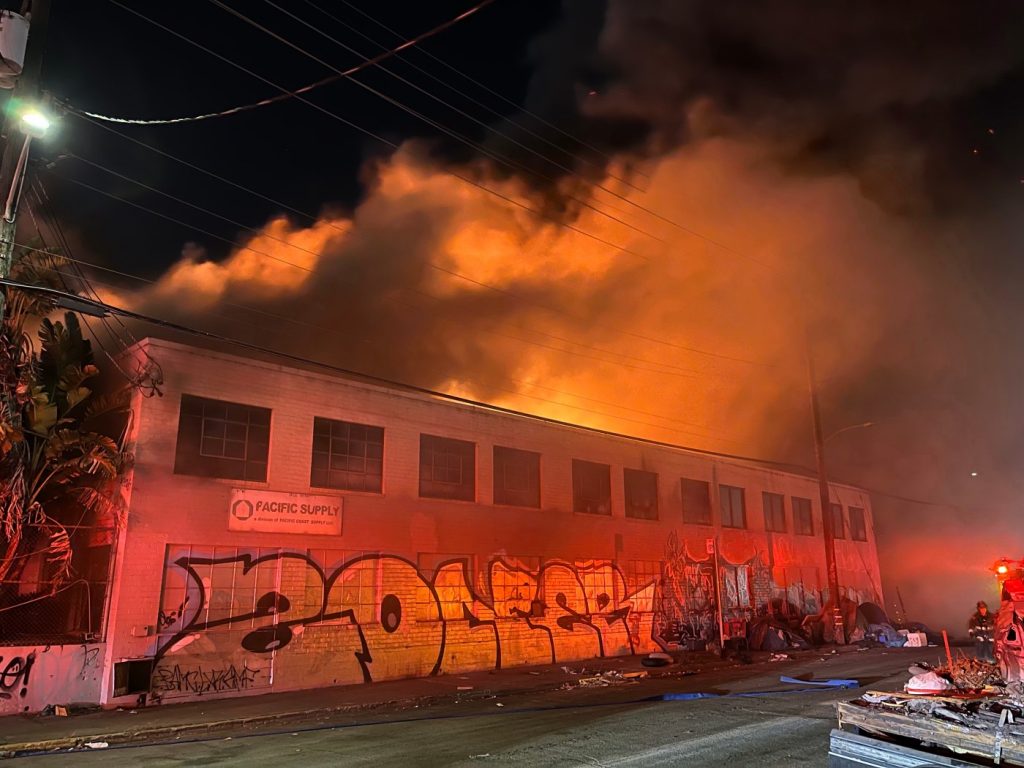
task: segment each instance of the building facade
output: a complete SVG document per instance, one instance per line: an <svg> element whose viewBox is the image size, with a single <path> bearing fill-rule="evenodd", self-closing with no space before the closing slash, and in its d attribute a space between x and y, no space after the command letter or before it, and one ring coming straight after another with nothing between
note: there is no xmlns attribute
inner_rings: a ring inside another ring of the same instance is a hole
<svg viewBox="0 0 1024 768"><path fill-rule="evenodd" d="M0 711L23 711L54 702L52 690L63 677L76 677L74 697L111 706L250 694L650 651L666 647L699 648L740 631L744 621L768 612L792 616L816 613L827 598L820 507L815 479L758 465L355 380L158 340L145 340L127 354L157 357L166 375L163 397L135 397L133 427L135 466L126 490L130 512L116 540L102 635L82 646L0 648L0 655L20 660L25 693L0 701ZM861 489L832 485L840 584L852 600L882 602L869 496ZM45 702L34 693L48 683Z"/></svg>

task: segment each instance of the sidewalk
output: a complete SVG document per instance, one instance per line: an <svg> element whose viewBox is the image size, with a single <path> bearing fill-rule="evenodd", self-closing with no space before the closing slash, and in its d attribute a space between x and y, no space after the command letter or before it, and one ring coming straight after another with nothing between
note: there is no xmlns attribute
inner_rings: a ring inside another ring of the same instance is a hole
<svg viewBox="0 0 1024 768"><path fill-rule="evenodd" d="M768 670L783 672L783 667L804 666L821 658L822 650L791 653L792 661L768 664L770 653L754 653L755 664L747 665L701 653L678 653L675 665L648 669L641 665L642 656L618 657L422 678L153 706L132 710L96 710L68 716L0 716L0 758L24 753L75 748L90 742L104 742L109 745L131 742L149 742L202 737L210 733L264 726L279 727L321 721L342 715L369 712L383 713L516 695L539 694L579 685L579 679L609 671L648 673L647 686L633 688L639 696L667 686L675 690L698 690L727 683L742 690L745 682Z"/></svg>

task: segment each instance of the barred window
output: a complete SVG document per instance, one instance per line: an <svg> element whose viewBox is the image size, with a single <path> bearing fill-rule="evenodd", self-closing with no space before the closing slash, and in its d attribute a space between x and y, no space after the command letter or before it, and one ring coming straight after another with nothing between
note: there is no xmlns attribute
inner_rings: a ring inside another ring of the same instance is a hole
<svg viewBox="0 0 1024 768"><path fill-rule="evenodd" d="M310 486L316 487L380 493L382 488L383 438L384 428L337 420L314 417Z"/></svg>
<svg viewBox="0 0 1024 768"><path fill-rule="evenodd" d="M630 469L624 469L625 512L626 517L638 519L658 520L658 475L652 472Z"/></svg>
<svg viewBox="0 0 1024 768"><path fill-rule="evenodd" d="M683 522L707 525L712 525L712 516L710 492L710 484L705 481L681 478L682 490Z"/></svg>
<svg viewBox="0 0 1024 768"><path fill-rule="evenodd" d="M493 460L494 504L540 508L540 453L498 446L493 447Z"/></svg>
<svg viewBox="0 0 1024 768"><path fill-rule="evenodd" d="M270 409L182 394L174 471L178 474L262 482L266 481L269 447Z"/></svg>
<svg viewBox="0 0 1024 768"><path fill-rule="evenodd" d="M849 507L848 511L849 517L850 539L858 541L867 541L867 534L866 527L865 512L863 508Z"/></svg>
<svg viewBox="0 0 1024 768"><path fill-rule="evenodd" d="M835 539L846 539L845 531L843 511L842 505L838 503L833 503L830 505L832 525L832 534Z"/></svg>
<svg viewBox="0 0 1024 768"><path fill-rule="evenodd" d="M765 527L766 531L786 533L787 529L783 495L769 492L762 492L765 521Z"/></svg>
<svg viewBox="0 0 1024 768"><path fill-rule="evenodd" d="M420 475L419 492L421 497L472 501L475 500L475 444L471 442L425 434L420 435Z"/></svg>
<svg viewBox="0 0 1024 768"><path fill-rule="evenodd" d="M812 503L810 499L796 497L792 497L791 500L793 510L795 534L814 536L814 527L812 513Z"/></svg>
<svg viewBox="0 0 1024 768"><path fill-rule="evenodd" d="M745 492L743 488L724 485L720 485L721 523L723 527L747 528L745 502Z"/></svg>
<svg viewBox="0 0 1024 768"><path fill-rule="evenodd" d="M572 463L573 495L573 508L575 512L605 515L611 515L610 466L573 458Z"/></svg>

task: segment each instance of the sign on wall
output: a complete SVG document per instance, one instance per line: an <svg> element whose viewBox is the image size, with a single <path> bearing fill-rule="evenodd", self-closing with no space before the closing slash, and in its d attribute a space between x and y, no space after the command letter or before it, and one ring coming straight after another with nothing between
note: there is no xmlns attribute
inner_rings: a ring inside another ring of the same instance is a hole
<svg viewBox="0 0 1024 768"><path fill-rule="evenodd" d="M342 527L342 498L335 496L321 496L246 489L233 489L229 505L228 530L327 535L340 535Z"/></svg>

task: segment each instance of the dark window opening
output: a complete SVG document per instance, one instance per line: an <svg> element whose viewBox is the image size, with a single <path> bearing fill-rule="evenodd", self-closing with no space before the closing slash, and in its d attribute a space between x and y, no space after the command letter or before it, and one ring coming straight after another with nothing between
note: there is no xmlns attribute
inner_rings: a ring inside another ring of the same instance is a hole
<svg viewBox="0 0 1024 768"><path fill-rule="evenodd" d="M533 452L498 446L494 446L493 455L494 504L540 508L540 454Z"/></svg>
<svg viewBox="0 0 1024 768"><path fill-rule="evenodd" d="M787 529L783 495L769 492L762 492L765 521L765 527L766 531L786 533Z"/></svg>
<svg viewBox="0 0 1024 768"><path fill-rule="evenodd" d="M626 517L638 519L658 520L658 474L642 470L624 469L625 510Z"/></svg>
<svg viewBox="0 0 1024 768"><path fill-rule="evenodd" d="M683 522L704 525L712 525L712 520L710 489L710 484L704 481L682 478L682 492Z"/></svg>
<svg viewBox="0 0 1024 768"><path fill-rule="evenodd" d="M610 465L576 459L572 459L573 496L573 507L575 512L605 515L611 515Z"/></svg>
<svg viewBox="0 0 1024 768"><path fill-rule="evenodd" d="M269 409L194 396L182 394L174 471L178 474L260 482L266 482L271 411Z"/></svg>
<svg viewBox="0 0 1024 768"><path fill-rule="evenodd" d="M421 497L471 501L475 500L475 444L468 441L423 434L420 439L420 475L419 492Z"/></svg>
<svg viewBox="0 0 1024 768"><path fill-rule="evenodd" d="M830 504L832 527L832 534L835 539L846 539L842 505L837 503Z"/></svg>
<svg viewBox="0 0 1024 768"><path fill-rule="evenodd" d="M814 527L812 513L812 503L810 499L795 497L791 498L793 510L795 533L801 535L814 535Z"/></svg>
<svg viewBox="0 0 1024 768"><path fill-rule="evenodd" d="M141 659L118 662L114 663L114 685L113 696L116 697L149 692L150 684L154 665L154 659Z"/></svg>
<svg viewBox="0 0 1024 768"><path fill-rule="evenodd" d="M314 417L314 426L310 484L314 487L381 493L382 488L383 440L384 428L336 420Z"/></svg>
<svg viewBox="0 0 1024 768"><path fill-rule="evenodd" d="M865 512L863 508L849 507L848 511L849 517L850 539L858 541L867 541L867 534L866 527Z"/></svg>
<svg viewBox="0 0 1024 768"><path fill-rule="evenodd" d="M721 523L723 527L747 528L745 502L745 493L743 488L724 485L720 485L720 491Z"/></svg>

